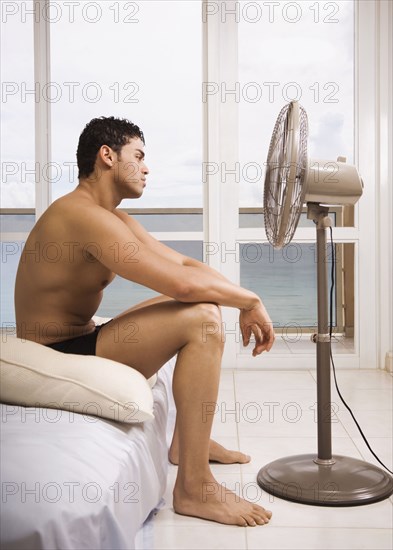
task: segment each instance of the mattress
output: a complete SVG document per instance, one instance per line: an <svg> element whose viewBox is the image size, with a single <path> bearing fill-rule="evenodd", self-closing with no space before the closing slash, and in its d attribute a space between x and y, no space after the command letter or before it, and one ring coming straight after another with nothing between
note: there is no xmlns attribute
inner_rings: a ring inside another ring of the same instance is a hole
<svg viewBox="0 0 393 550"><path fill-rule="evenodd" d="M1 404L1 475L2 491L1 514L1 548L5 550L76 549L134 549L135 535L151 511L158 506L166 487L168 441L174 421L166 422L174 416L171 382L174 362L174 358L161 369L153 390L154 400L154 420L140 424L123 424L92 416L45 408L29 408Z"/></svg>

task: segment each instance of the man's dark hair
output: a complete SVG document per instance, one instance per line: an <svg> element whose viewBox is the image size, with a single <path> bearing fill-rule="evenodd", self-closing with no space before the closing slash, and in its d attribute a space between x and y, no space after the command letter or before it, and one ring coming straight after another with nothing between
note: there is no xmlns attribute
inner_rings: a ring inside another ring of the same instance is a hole
<svg viewBox="0 0 393 550"><path fill-rule="evenodd" d="M101 117L92 119L85 127L80 136L77 151L78 178L87 177L93 172L97 154L102 145L106 145L113 149L119 155L122 147L128 143L133 138L140 138L145 143L144 135L138 126L126 119L122 119L113 117Z"/></svg>

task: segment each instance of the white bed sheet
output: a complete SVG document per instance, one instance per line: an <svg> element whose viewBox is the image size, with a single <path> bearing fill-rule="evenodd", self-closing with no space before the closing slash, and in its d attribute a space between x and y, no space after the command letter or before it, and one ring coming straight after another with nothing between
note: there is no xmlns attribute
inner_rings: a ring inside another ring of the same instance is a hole
<svg viewBox="0 0 393 550"><path fill-rule="evenodd" d="M122 424L99 418L50 409L27 408L1 404L1 479L2 487L1 510L1 548L5 550L78 549L131 549L135 547L135 535L148 515L159 503L165 490L167 475L167 440L174 423L170 421L167 431L167 418L173 418L173 401L171 393L171 383L174 361L173 359L160 371L158 380L153 389L154 399L154 420L138 425Z"/></svg>

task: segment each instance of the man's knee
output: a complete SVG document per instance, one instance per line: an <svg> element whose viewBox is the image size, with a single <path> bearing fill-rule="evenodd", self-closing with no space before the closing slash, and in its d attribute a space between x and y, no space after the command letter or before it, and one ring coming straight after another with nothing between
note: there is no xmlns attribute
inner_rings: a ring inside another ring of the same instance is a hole
<svg viewBox="0 0 393 550"><path fill-rule="evenodd" d="M220 307L212 303L199 303L193 305L192 312L194 316L195 332L195 336L201 339L202 343L212 343L214 342L223 344L224 340L222 330L222 320Z"/></svg>
<svg viewBox="0 0 393 550"><path fill-rule="evenodd" d="M213 303L208 303L202 302L198 303L192 304L191 309L191 313L195 319L199 321L206 322L211 322L221 324L222 320L220 306Z"/></svg>

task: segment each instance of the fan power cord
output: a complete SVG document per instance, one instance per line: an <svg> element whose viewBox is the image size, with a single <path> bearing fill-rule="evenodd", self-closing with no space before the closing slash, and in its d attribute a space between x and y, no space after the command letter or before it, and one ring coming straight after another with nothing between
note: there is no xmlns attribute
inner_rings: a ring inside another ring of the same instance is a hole
<svg viewBox="0 0 393 550"><path fill-rule="evenodd" d="M350 407L348 405L344 399L339 389L336 376L336 371L334 362L333 357L331 345L333 324L333 294L335 283L335 252L333 238L333 233L331 225L330 228L330 239L332 255L331 280L330 297L330 309L329 314L330 318L329 327L330 349L330 357L333 370L335 385L336 389L341 400L344 405L349 412L353 419L362 437L368 448L372 454L381 465L391 474L393 473L379 458L373 450L368 442L366 437L363 432Z"/></svg>

